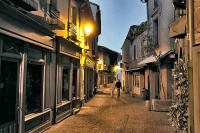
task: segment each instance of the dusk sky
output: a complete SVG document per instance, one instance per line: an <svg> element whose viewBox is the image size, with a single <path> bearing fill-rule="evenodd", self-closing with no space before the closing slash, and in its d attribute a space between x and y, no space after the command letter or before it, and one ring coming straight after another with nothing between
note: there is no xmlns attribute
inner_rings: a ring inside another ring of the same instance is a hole
<svg viewBox="0 0 200 133"><path fill-rule="evenodd" d="M146 4L141 2L140 0L90 0L90 1L99 5L100 6L101 14L101 35L99 36L99 40L98 44L118 52L121 53L121 48L129 29L131 25L137 25L147 20L146 13Z"/></svg>

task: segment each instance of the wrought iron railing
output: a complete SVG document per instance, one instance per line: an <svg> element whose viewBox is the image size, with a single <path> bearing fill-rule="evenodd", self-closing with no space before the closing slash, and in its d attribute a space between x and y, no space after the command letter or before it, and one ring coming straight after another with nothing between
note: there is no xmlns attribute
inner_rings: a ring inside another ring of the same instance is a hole
<svg viewBox="0 0 200 133"><path fill-rule="evenodd" d="M77 29L76 25L72 24L74 23L69 22L69 29L72 34L77 35Z"/></svg>
<svg viewBox="0 0 200 133"><path fill-rule="evenodd" d="M50 17L53 18L59 18L60 16L60 12L56 7L51 4L49 5L49 9Z"/></svg>

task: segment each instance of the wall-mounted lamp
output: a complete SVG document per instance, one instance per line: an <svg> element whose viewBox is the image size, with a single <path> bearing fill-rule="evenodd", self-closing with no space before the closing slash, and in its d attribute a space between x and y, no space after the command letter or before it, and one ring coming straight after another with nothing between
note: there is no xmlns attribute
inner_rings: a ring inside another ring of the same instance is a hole
<svg viewBox="0 0 200 133"><path fill-rule="evenodd" d="M101 70L102 62L100 59L97 64L99 70L100 68Z"/></svg>
<svg viewBox="0 0 200 133"><path fill-rule="evenodd" d="M88 24L88 25L85 26L85 32L86 36L89 36L91 34L92 30L92 26Z"/></svg>

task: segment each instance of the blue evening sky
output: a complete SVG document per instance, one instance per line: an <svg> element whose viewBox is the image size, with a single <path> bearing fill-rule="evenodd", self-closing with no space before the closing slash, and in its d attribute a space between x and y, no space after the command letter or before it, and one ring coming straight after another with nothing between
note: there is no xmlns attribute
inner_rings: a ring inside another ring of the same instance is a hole
<svg viewBox="0 0 200 133"><path fill-rule="evenodd" d="M98 45L101 45L118 52L121 53L121 48L124 42L126 36L131 25L137 25L147 20L146 13L146 4L141 2L140 0L90 0L90 1L99 5L100 6L101 14L101 35L99 36L99 40Z"/></svg>

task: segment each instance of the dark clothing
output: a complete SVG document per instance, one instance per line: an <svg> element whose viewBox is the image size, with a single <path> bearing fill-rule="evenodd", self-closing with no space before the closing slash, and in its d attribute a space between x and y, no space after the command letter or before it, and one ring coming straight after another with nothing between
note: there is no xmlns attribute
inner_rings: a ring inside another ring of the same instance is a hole
<svg viewBox="0 0 200 133"><path fill-rule="evenodd" d="M117 87L119 90L121 87L121 82L116 82L115 87Z"/></svg>
<svg viewBox="0 0 200 133"><path fill-rule="evenodd" d="M120 97L120 93L121 83L119 80L118 82L116 82L115 86L117 89L117 95L118 93L117 97Z"/></svg>

